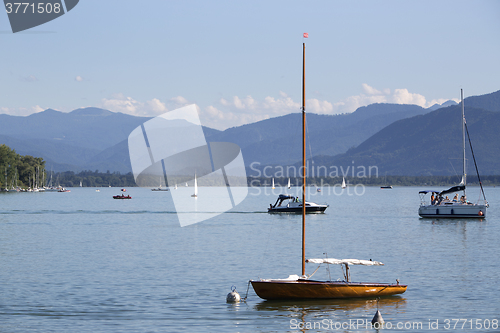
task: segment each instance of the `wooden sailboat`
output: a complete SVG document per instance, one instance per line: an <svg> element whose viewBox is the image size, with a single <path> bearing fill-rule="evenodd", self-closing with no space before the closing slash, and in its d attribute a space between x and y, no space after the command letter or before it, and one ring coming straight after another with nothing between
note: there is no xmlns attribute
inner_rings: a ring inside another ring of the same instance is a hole
<svg viewBox="0 0 500 333"><path fill-rule="evenodd" d="M397 284L350 282L349 265L379 266L384 264L376 261L351 259L312 259L306 260L305 255L305 226L306 206L302 205L302 272L301 276L295 275L291 275L286 279L268 279L250 280L251 283L257 295L264 299L321 299L342 298L365 297L374 297L392 295L404 293L407 289L407 285L400 285L398 280ZM342 265L346 268L343 281L319 281L310 279L313 275L307 276L305 273L305 266L306 262L322 264L337 264ZM303 167L302 202L305 202L306 184L306 173L305 114L305 43L303 43L303 80L302 101L303 145L302 156L303 154Z"/></svg>
<svg viewBox="0 0 500 333"><path fill-rule="evenodd" d="M195 173L194 182L194 194L190 196L192 197L197 198L198 194L198 189L196 175Z"/></svg>

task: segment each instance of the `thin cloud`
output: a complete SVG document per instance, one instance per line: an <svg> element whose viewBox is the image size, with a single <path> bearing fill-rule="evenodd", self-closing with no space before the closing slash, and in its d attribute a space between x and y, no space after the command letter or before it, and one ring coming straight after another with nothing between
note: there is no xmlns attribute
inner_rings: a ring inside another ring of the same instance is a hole
<svg viewBox="0 0 500 333"><path fill-rule="evenodd" d="M26 116L44 111L45 109L38 105L31 107L24 108L26 107L11 108L5 107L0 107L0 113L2 114L6 114L16 116Z"/></svg>
<svg viewBox="0 0 500 333"><path fill-rule="evenodd" d="M33 75L28 75L30 76L22 77L21 79L22 81L27 82L35 82L39 81L37 77Z"/></svg>
<svg viewBox="0 0 500 333"><path fill-rule="evenodd" d="M280 90L279 97L269 96L260 101L255 99L249 95L245 97L234 96L229 99L221 98L216 104L203 108L200 112L200 117L204 120L204 124L210 127L219 129L223 129L234 126L238 126L270 118L284 115L292 113L300 112L301 104L299 101L295 101L284 92ZM442 99L427 101L423 95L409 92L408 89L403 88L391 90L387 88L379 89L364 83L361 86L361 93L357 95L351 96L335 103L326 100L314 99L307 99L306 104L307 112L329 115L348 113L352 113L360 107L376 103L412 104L427 108L437 103L441 104L448 99Z"/></svg>
<svg viewBox="0 0 500 333"><path fill-rule="evenodd" d="M184 106L190 104L188 100L185 98L181 96L176 96L178 97L171 98L170 101L180 106Z"/></svg>
<svg viewBox="0 0 500 333"><path fill-rule="evenodd" d="M141 102L131 97L119 93L114 95L110 99L105 98L101 100L100 107L114 112L119 112L127 114L136 116L140 116L153 117L164 113L168 111L166 105L156 98L145 102Z"/></svg>
<svg viewBox="0 0 500 333"><path fill-rule="evenodd" d="M262 99L256 99L250 95L244 97L236 96L220 99L211 105L205 106L200 106L181 96L172 97L163 101L157 97L150 100L141 101L121 93L115 94L108 98L103 98L97 106L115 112L119 112L135 116L154 117L175 109L191 104L195 104L200 116L203 125L217 129L222 130L292 113L299 113L301 109L301 102L294 100L283 91L279 91L278 96L268 96ZM391 90L386 88L382 89L373 87L363 83L359 94L348 97L340 101L335 102L313 98L306 101L307 112L328 115L353 112L360 107L376 103L414 104L427 108L435 104L443 104L447 99L434 99L428 102L423 95L411 92L404 88ZM45 110L38 105L30 108L12 108L0 107L0 112L15 115L27 115Z"/></svg>
<svg viewBox="0 0 500 333"><path fill-rule="evenodd" d="M84 81L84 78L80 76L76 76L75 79L75 81L80 82Z"/></svg>
<svg viewBox="0 0 500 333"><path fill-rule="evenodd" d="M349 113L354 112L357 108L375 103L411 104L420 106L424 108L427 108L435 104L441 104L447 101L449 99L434 99L430 101L426 100L425 96L417 93L411 93L405 88L394 89L394 92L387 88L380 90L363 83L362 86L363 93L353 96L351 96L335 104L333 109L334 113Z"/></svg>

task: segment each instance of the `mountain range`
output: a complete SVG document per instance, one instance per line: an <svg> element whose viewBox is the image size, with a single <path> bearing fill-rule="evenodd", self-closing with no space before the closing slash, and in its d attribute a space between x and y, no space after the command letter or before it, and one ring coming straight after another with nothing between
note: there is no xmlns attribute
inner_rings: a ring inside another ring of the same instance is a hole
<svg viewBox="0 0 500 333"><path fill-rule="evenodd" d="M309 113L307 117L307 156L313 156L314 164L330 166L376 165L380 174L423 175L443 175L461 173L461 168L457 171L461 143L460 120L460 108L453 100L426 109L415 105L387 104L374 104L359 108L353 113L337 115L321 115ZM131 171L127 138L133 129L151 118L137 117L96 108L81 108L65 114L51 109L24 117L0 114L0 144L5 143L19 154L44 157L47 170L64 171L96 170L126 173ZM231 128L223 131L202 127L208 142L233 142L241 147L246 165L295 165L301 158L301 114L296 113ZM466 116L478 163L485 174L499 174L498 162L500 138L497 133L500 118L500 91L485 95L465 98Z"/></svg>
<svg viewBox="0 0 500 333"><path fill-rule="evenodd" d="M382 129L359 145L341 154L334 156L317 156L313 159L317 165L337 166L346 170L348 166L355 166L356 170L361 167L377 166L379 176L387 175L405 175L409 176L422 175L462 175L463 164L461 105L453 105L425 114L397 121ZM471 97L464 100L467 127L478 168L479 173L485 175L500 175L500 91L491 94ZM467 174L476 173L468 138L466 145Z"/></svg>

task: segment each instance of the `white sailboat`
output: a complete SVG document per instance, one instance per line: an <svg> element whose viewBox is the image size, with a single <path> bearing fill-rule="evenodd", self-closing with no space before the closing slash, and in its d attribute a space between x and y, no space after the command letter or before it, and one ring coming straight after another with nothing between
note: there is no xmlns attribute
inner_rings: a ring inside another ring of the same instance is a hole
<svg viewBox="0 0 500 333"><path fill-rule="evenodd" d="M167 191L169 190L168 187L164 188L162 186L162 181L160 176L160 178L159 187L157 188L150 189L153 191Z"/></svg>
<svg viewBox="0 0 500 333"><path fill-rule="evenodd" d="M273 179L272 177L272 189L275 189L274 177Z"/></svg>
<svg viewBox="0 0 500 333"><path fill-rule="evenodd" d="M465 139L466 126L464 110L463 92L461 89L462 130L463 172L461 181L458 185L444 191L430 190L419 191L421 202L418 213L422 217L430 217L434 218L438 217L451 218L482 218L486 216L486 210L489 205L485 198L483 187L478 173L478 178L483 198L482 202L474 203L468 201L466 195L466 172ZM432 193L430 205L425 199L427 193ZM456 193L452 201L443 195ZM459 200L458 192L463 191L462 195ZM472 151L473 158L475 164L475 158ZM476 169L477 172L477 164Z"/></svg>
<svg viewBox="0 0 500 333"><path fill-rule="evenodd" d="M177 190L178 188L176 183L174 189Z"/></svg>
<svg viewBox="0 0 500 333"><path fill-rule="evenodd" d="M196 175L195 173L194 182L194 194L190 196L192 197L197 198L198 194L198 189Z"/></svg>
<svg viewBox="0 0 500 333"><path fill-rule="evenodd" d="M345 189L346 187L345 177L343 177L342 185L342 189Z"/></svg>
<svg viewBox="0 0 500 333"><path fill-rule="evenodd" d="M292 189L291 188L290 178L288 178L288 186L287 184L288 189Z"/></svg>

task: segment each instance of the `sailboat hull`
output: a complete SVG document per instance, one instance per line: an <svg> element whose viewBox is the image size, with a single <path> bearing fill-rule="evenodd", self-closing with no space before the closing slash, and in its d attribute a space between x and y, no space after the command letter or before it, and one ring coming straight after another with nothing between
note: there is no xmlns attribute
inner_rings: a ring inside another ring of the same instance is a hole
<svg viewBox="0 0 500 333"><path fill-rule="evenodd" d="M319 281L309 280L287 281L259 280L251 280L252 285L257 295L261 298L270 300L275 299L329 299L350 298L373 297L396 295L404 293L407 289L407 285L392 284L340 282L334 281Z"/></svg>
<svg viewBox="0 0 500 333"><path fill-rule="evenodd" d="M419 216L427 218L482 218L486 217L486 206L474 204L474 205L457 204L453 204L449 204L439 205L427 205L419 207Z"/></svg>

